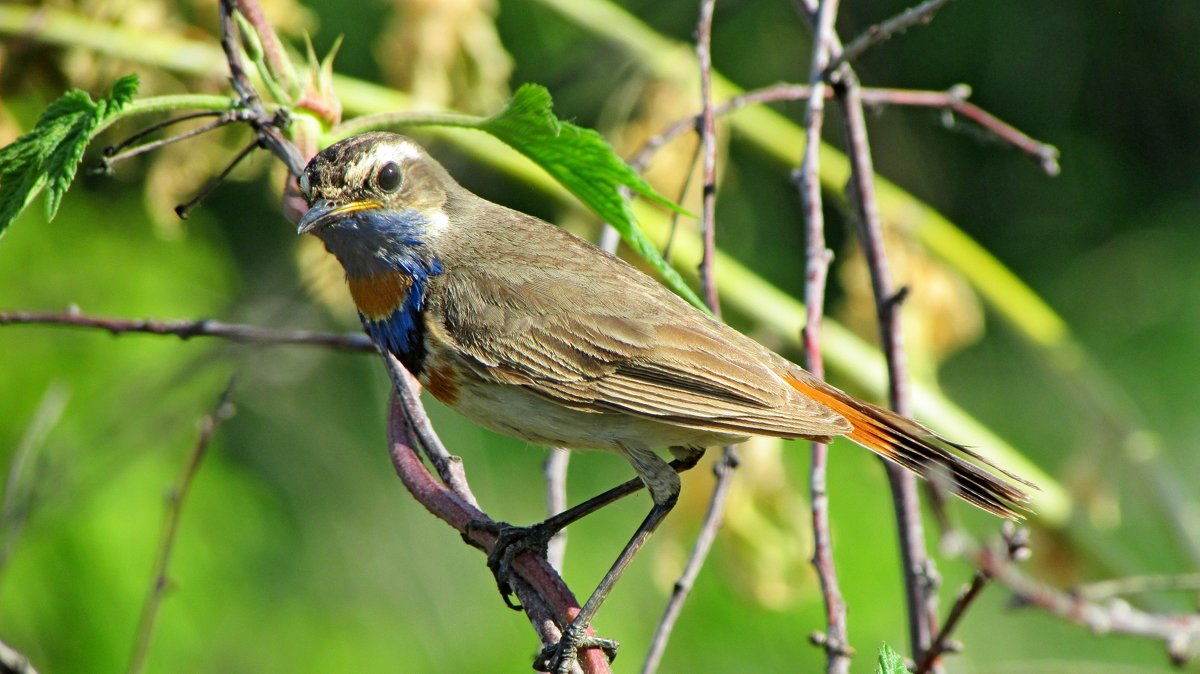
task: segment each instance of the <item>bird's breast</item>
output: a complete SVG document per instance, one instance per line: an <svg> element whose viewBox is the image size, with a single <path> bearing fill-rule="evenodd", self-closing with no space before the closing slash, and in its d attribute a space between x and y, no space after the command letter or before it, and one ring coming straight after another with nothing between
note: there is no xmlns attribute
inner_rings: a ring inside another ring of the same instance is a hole
<svg viewBox="0 0 1200 674"><path fill-rule="evenodd" d="M402 308L408 298L413 285L413 277L407 273L396 271L361 277L347 279L349 290L357 308L366 320L383 321Z"/></svg>
<svg viewBox="0 0 1200 674"><path fill-rule="evenodd" d="M347 278L350 293L358 309L365 330L377 344L394 354L411 373L420 375L424 367L425 353L423 316L425 287L428 277L418 277L402 271L395 271L360 277Z"/></svg>

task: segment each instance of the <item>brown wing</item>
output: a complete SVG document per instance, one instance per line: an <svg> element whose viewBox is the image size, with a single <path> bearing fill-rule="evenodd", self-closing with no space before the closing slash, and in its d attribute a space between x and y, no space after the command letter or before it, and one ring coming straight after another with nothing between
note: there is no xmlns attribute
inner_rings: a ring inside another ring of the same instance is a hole
<svg viewBox="0 0 1200 674"><path fill-rule="evenodd" d="M558 229L537 221L528 243L538 247L515 250L503 236L491 240L485 249L476 248L474 264L452 265L434 282L427 315L433 338L450 340L486 380L526 387L567 407L598 412L621 412L700 429L739 434L822 438L850 431L849 423L829 408L801 394L774 371L786 374L787 362L747 338L702 314L629 265Z"/></svg>

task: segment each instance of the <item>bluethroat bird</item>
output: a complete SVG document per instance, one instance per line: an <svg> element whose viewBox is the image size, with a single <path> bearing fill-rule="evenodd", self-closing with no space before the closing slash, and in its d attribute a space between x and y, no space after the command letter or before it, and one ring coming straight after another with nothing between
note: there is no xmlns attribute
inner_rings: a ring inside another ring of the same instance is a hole
<svg viewBox="0 0 1200 674"><path fill-rule="evenodd" d="M542 445L607 450L625 457L652 496L653 508L549 658L554 672L569 669L578 647L598 645L584 630L618 576L676 501L681 485L675 469L691 467L705 447L742 442L752 435L825 441L842 435L991 513L1015 520L1027 494L995 473L1029 484L909 419L846 394L738 332L705 315L629 264L542 220L484 200L457 184L444 168L413 141L392 133L368 133L337 142L313 158L298 181L310 209L299 224L299 232L317 235L340 262L366 331L380 348L392 352L435 398L486 428ZM673 468L654 449L667 447L678 460ZM489 560L504 593L505 580Z"/></svg>

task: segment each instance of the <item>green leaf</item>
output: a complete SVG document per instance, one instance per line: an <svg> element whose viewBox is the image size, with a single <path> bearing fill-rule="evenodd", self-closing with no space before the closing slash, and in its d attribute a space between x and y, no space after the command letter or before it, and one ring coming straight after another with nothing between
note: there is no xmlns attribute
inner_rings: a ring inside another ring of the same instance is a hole
<svg viewBox="0 0 1200 674"><path fill-rule="evenodd" d="M909 670L905 664L903 658L893 649L888 644L883 643L878 658L878 663L877 674L909 674Z"/></svg>
<svg viewBox="0 0 1200 674"><path fill-rule="evenodd" d="M71 184L88 143L104 122L116 114L132 100L138 85L137 75L119 77L106 97L94 102L83 90L71 90L54 102L44 111L31 131L0 150L0 235L43 188L47 188L46 211L47 219L53 219L61 202L62 197Z"/></svg>
<svg viewBox="0 0 1200 674"><path fill-rule="evenodd" d="M689 215L686 211L658 193L639 175L621 159L598 132L558 119L553 112L551 95L543 86L525 83L500 113L471 126L490 133L534 161L619 232L627 243L659 273L676 292L698 307L707 310L704 304L669 264L637 225L628 203L618 188L623 186L679 213Z"/></svg>

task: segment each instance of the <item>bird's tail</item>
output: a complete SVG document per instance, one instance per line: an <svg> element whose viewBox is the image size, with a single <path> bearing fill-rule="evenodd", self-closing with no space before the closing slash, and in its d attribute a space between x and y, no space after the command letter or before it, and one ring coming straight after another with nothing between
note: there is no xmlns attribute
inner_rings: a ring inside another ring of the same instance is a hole
<svg viewBox="0 0 1200 674"><path fill-rule="evenodd" d="M1025 491L995 474L998 473L1011 480L1036 490L1036 485L1000 468L967 447L944 439L918 423L888 410L859 400L814 378L789 376L788 382L802 393L825 405L844 417L854 429L845 435L855 442L980 508L1002 517L1019 520L1029 498Z"/></svg>

